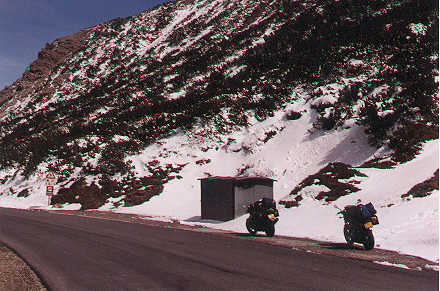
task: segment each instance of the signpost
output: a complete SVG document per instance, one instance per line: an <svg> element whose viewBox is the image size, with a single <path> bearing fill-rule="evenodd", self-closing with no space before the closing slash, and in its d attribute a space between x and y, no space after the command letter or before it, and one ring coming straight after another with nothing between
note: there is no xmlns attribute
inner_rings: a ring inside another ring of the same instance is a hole
<svg viewBox="0 0 440 291"><path fill-rule="evenodd" d="M46 194L48 197L48 206L50 206L51 198L53 196L54 188L55 184L56 186L56 179L57 181L55 174L51 171L49 171L46 175Z"/></svg>

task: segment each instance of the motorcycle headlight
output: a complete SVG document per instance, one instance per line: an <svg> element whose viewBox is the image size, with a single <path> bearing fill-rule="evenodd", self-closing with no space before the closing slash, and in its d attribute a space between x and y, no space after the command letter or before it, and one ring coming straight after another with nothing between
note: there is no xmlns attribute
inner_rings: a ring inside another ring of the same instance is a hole
<svg viewBox="0 0 440 291"><path fill-rule="evenodd" d="M365 228L367 229L371 229L373 227L373 223L372 222L368 222L364 224Z"/></svg>
<svg viewBox="0 0 440 291"><path fill-rule="evenodd" d="M275 220L275 215L273 214L269 214L268 217L270 220Z"/></svg>

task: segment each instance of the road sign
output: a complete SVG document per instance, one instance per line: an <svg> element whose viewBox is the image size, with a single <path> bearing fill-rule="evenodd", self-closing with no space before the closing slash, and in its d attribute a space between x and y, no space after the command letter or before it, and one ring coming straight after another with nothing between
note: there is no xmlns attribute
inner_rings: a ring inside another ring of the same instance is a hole
<svg viewBox="0 0 440 291"><path fill-rule="evenodd" d="M54 175L53 171L48 171L46 175L46 194L48 197L48 206L50 206L51 202L51 198L53 195L54 191L54 187L56 184L57 179L55 173Z"/></svg>
<svg viewBox="0 0 440 291"><path fill-rule="evenodd" d="M54 187L55 186L47 186L46 190L46 194L47 196L51 196L53 195Z"/></svg>
<svg viewBox="0 0 440 291"><path fill-rule="evenodd" d="M53 179L55 180L56 178L55 173L54 175L53 171L49 171L46 176L46 179L50 180Z"/></svg>
<svg viewBox="0 0 440 291"><path fill-rule="evenodd" d="M46 185L49 186L55 186L56 182L56 179L46 179Z"/></svg>
<svg viewBox="0 0 440 291"><path fill-rule="evenodd" d="M48 171L50 172L47 172L46 177L46 185L49 186L54 186L56 184L56 180L57 180L55 175L52 171Z"/></svg>

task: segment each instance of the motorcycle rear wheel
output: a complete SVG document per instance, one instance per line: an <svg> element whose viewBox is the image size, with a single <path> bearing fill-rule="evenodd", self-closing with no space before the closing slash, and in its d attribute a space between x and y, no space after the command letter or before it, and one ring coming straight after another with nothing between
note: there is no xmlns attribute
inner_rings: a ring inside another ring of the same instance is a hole
<svg viewBox="0 0 440 291"><path fill-rule="evenodd" d="M354 248L353 231L351 228L351 226L347 224L345 224L344 227L344 236L347 243L349 247L350 248Z"/></svg>
<svg viewBox="0 0 440 291"><path fill-rule="evenodd" d="M257 231L255 227L252 223L249 217L246 221L246 227L248 231L251 235L255 235Z"/></svg>

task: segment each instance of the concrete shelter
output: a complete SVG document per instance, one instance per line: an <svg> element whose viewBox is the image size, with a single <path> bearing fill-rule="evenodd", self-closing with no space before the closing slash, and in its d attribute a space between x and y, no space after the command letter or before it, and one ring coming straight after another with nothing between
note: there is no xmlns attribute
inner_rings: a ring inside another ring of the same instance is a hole
<svg viewBox="0 0 440 291"><path fill-rule="evenodd" d="M246 213L248 205L260 199L265 197L273 199L273 183L275 180L270 178L253 176L249 177L223 177L215 176L213 177L201 178L201 218L225 221L233 219Z"/></svg>

